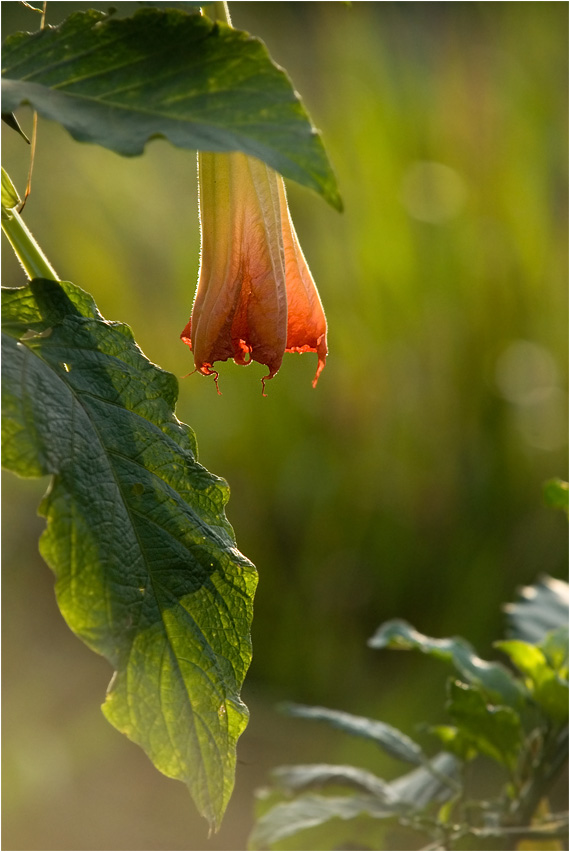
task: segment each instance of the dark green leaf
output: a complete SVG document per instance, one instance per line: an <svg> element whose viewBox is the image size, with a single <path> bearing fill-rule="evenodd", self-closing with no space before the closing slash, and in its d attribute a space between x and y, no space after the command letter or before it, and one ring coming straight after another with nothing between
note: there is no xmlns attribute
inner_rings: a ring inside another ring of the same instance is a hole
<svg viewBox="0 0 570 852"><path fill-rule="evenodd" d="M449 684L449 700L447 706L448 712L462 733L478 750L511 769L515 767L522 745L523 733L519 716L511 707L490 705L480 688L452 680Z"/></svg>
<svg viewBox="0 0 570 852"><path fill-rule="evenodd" d="M423 635L405 621L395 619L382 624L368 643L372 648L390 648L404 650L413 649L453 664L462 676L471 683L481 686L490 698L504 702L511 706L520 706L524 693L521 687L504 666L486 661L477 656L473 648L467 641L460 637L436 639Z"/></svg>
<svg viewBox="0 0 570 852"><path fill-rule="evenodd" d="M505 605L503 610L507 613L508 623L508 632L512 637L536 644L542 641L548 633L558 629L568 627L568 609L569 599L567 583L544 575L535 585L523 587L520 592L518 601Z"/></svg>
<svg viewBox="0 0 570 852"><path fill-rule="evenodd" d="M23 131L21 127L14 114L10 112L3 112L1 117L3 122L7 124L10 128L14 130L30 145L30 140Z"/></svg>
<svg viewBox="0 0 570 852"><path fill-rule="evenodd" d="M393 757L417 765L427 760L419 745L397 729L383 722L317 706L306 706L292 703L281 705L283 711L292 716L318 721L322 721L349 734L371 740Z"/></svg>
<svg viewBox="0 0 570 852"><path fill-rule="evenodd" d="M265 161L281 174L319 192L339 210L341 203L334 177L321 141L285 72L272 62L263 43L248 34L204 17L173 10L140 9L132 18L116 19L94 11L73 14L58 27L48 28L33 34L19 33L7 39L3 51L3 108L10 112L23 102L31 104L44 117L61 122L76 140L100 144L124 155L141 154L147 141L159 135L184 148L223 151L239 150Z"/></svg>
<svg viewBox="0 0 570 852"><path fill-rule="evenodd" d="M217 827L234 784L236 741L247 722L247 709L238 695L251 657L249 632L256 573L250 562L238 552L224 509L228 496L228 486L197 463L194 434L173 415L178 381L145 359L126 326L102 320L88 294L71 285L36 279L27 288L6 291L3 318L10 330L3 337L3 465L21 476L54 476L41 508L47 522L40 549L56 576L56 594L61 611L72 630L94 650L106 656L116 670L103 709L110 722L141 746L164 774L185 781L202 814ZM29 329L33 330L19 340L14 334Z"/></svg>

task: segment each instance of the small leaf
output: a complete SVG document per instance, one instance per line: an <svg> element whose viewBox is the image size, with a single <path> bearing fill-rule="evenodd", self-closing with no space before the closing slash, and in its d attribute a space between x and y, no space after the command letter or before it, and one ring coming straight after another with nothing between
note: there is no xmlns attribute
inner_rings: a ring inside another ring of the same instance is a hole
<svg viewBox="0 0 570 852"><path fill-rule="evenodd" d="M335 818L346 820L352 819L363 814L377 819L392 816L399 811L383 804L372 796L359 795L330 797L313 794L307 794L292 801L278 804L261 817L256 824L249 840L250 848L260 850L267 850L274 844L303 830L315 827Z"/></svg>
<svg viewBox="0 0 570 852"><path fill-rule="evenodd" d="M524 695L522 688L503 665L486 661L477 656L472 646L461 637L436 639L423 635L403 620L395 619L382 624L367 644L374 648L390 648L404 650L414 649L426 654L453 664L462 676L471 683L480 685L491 699L498 699L514 707L520 706Z"/></svg>
<svg viewBox="0 0 570 852"><path fill-rule="evenodd" d="M264 43L246 33L200 15L173 10L146 8L129 18L115 19L95 11L73 14L57 27L49 27L33 34L19 33L7 38L3 50L2 107L8 112L26 102L48 119L58 121L79 141L95 143L127 156L141 154L148 140L160 136L183 148L217 151L240 151L262 160L278 172L318 192L338 210L342 205L334 176L320 138L285 72L271 61Z"/></svg>
<svg viewBox="0 0 570 852"><path fill-rule="evenodd" d="M372 741L393 757L417 765L427 760L420 746L399 730L383 722L317 706L307 706L290 703L281 705L281 709L289 715L316 721L322 721L351 735L361 737Z"/></svg>
<svg viewBox="0 0 570 852"><path fill-rule="evenodd" d="M507 615L509 635L517 639L536 644L542 641L549 632L568 627L569 588L567 583L544 575L536 584L522 588L519 594L519 598L516 602L507 604L503 608Z"/></svg>
<svg viewBox="0 0 570 852"><path fill-rule="evenodd" d="M429 732L438 737L438 738L448 752L450 752L461 760L467 762L474 759L477 753L472 744L471 740L465 737L464 732L455 726L447 725L439 725L429 727Z"/></svg>
<svg viewBox="0 0 570 852"><path fill-rule="evenodd" d="M537 646L517 640L506 640L495 643L498 648L508 655L514 664L527 678L530 691L537 704L549 715L559 722L565 722L568 718L568 681L561 679L551 665L542 649ZM566 640L569 633L566 629Z"/></svg>
<svg viewBox="0 0 570 852"><path fill-rule="evenodd" d="M550 665L557 674L564 679L568 680L569 652L569 631L568 627L561 627L552 631L546 635L539 645Z"/></svg>
<svg viewBox="0 0 570 852"><path fill-rule="evenodd" d="M522 744L523 733L519 716L511 707L489 705L478 687L451 680L448 686L449 700L447 704L448 712L465 737L470 740L478 750L511 769L515 767Z"/></svg>
<svg viewBox="0 0 570 852"><path fill-rule="evenodd" d="M565 512L568 517L569 510L569 483L558 478L554 478L545 483L544 488L544 497L547 505L553 508L560 509Z"/></svg>
<svg viewBox="0 0 570 852"><path fill-rule="evenodd" d="M14 130L29 144L31 143L29 139L22 129L14 114L9 112L3 112L1 115L3 122L7 124L10 128Z"/></svg>
<svg viewBox="0 0 570 852"><path fill-rule="evenodd" d="M185 781L199 809L212 826L218 826L234 785L236 741L247 724L248 713L238 694L251 658L250 629L256 574L253 566L238 550L224 510L228 497L228 486L197 463L195 435L173 413L178 388L176 379L144 358L126 325L103 321L89 295L70 284L38 279L20 290L3 291L3 320L9 331L3 334L3 465L23 477L53 475L52 484L40 508L48 523L39 544L43 556L55 573L57 602L70 628L92 649L104 655L116 669L103 709L110 722L143 748L163 774Z"/></svg>
<svg viewBox="0 0 570 852"><path fill-rule="evenodd" d="M4 215L4 210L11 210L20 204L20 199L18 193L6 171L2 167L1 172L1 200L2 212Z"/></svg>

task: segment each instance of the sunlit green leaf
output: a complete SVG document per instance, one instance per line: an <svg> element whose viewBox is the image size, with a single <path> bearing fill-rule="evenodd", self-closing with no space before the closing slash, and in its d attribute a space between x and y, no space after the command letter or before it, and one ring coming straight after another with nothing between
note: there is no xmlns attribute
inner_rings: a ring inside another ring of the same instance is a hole
<svg viewBox="0 0 570 852"><path fill-rule="evenodd" d="M492 705L488 703L480 688L451 680L448 686L449 698L447 709L453 720L464 736L471 741L478 750L510 768L515 766L521 749L523 734L519 715L510 707Z"/></svg>
<svg viewBox="0 0 570 852"><path fill-rule="evenodd" d="M552 716L558 721L563 721L568 718L568 681L560 678L557 672L551 665L542 649L538 646L518 640L506 640L495 643L498 648L508 655L515 666L527 677L530 691L536 701L548 715ZM557 651L560 647L556 642ZM568 634L565 630L566 641Z"/></svg>
<svg viewBox="0 0 570 852"><path fill-rule="evenodd" d="M10 210L15 207L20 203L20 199L18 193L6 171L2 167L1 172L1 203L3 210Z"/></svg>
<svg viewBox="0 0 570 852"><path fill-rule="evenodd" d="M423 635L403 620L395 619L382 624L368 643L372 648L389 648L405 650L413 649L453 664L460 674L471 683L479 685L489 696L515 707L521 704L523 693L521 687L506 668L496 663L490 663L478 657L471 645L461 637L436 639Z"/></svg>
<svg viewBox="0 0 570 852"><path fill-rule="evenodd" d="M569 508L569 483L557 478L555 478L548 481L544 487L544 493L545 499L548 505L553 508L562 509L568 516Z"/></svg>
<svg viewBox="0 0 570 852"><path fill-rule="evenodd" d="M549 664L562 678L568 679L569 651L569 631L568 627L561 627L548 633L539 645Z"/></svg>
<svg viewBox="0 0 570 852"><path fill-rule="evenodd" d="M429 731L437 737L447 750L453 754L461 760L466 762L473 759L477 753L473 746L471 739L465 737L464 732L460 729L451 725L438 725L429 727Z"/></svg>
<svg viewBox="0 0 570 852"><path fill-rule="evenodd" d="M228 486L197 463L194 433L174 417L178 381L145 358L125 325L103 321L90 297L77 287L36 279L28 287L4 292L3 318L9 333L3 334L3 465L23 477L52 474L52 484L40 508L48 523L41 540L41 552L56 575L56 594L60 608L71 629L94 650L106 656L116 670L103 709L110 722L143 748L161 771L186 783L201 813L217 827L234 785L236 741L247 723L247 709L238 695L251 657L249 632L257 573L249 561L238 552L224 509L228 496Z"/></svg>
<svg viewBox="0 0 570 852"><path fill-rule="evenodd" d="M285 72L272 62L263 43L250 35L204 17L170 9L140 9L132 18L119 19L94 11L73 14L60 25L34 33L19 33L7 39L3 49L2 107L8 112L27 102L45 117L60 122L76 140L100 144L124 155L141 154L148 140L161 135L179 147L215 151L240 150L264 161L284 175L322 194L332 205L340 209L341 203L335 180L321 140Z"/></svg>

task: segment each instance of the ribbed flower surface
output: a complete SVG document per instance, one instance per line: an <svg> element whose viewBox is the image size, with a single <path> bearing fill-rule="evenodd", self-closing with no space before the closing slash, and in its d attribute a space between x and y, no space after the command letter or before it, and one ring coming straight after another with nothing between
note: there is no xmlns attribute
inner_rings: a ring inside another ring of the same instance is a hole
<svg viewBox="0 0 570 852"><path fill-rule="evenodd" d="M201 226L201 259L198 285L191 317L180 337L193 351L196 369L204 375L218 375L212 368L214 362L232 359L243 366L253 360L266 365L269 371L263 382L273 377L279 369L285 352L316 352L319 357L313 387L324 367L327 353L326 320L318 292L300 247L288 208L283 178L265 164L240 152L224 153L201 152L198 157L200 222Z"/></svg>

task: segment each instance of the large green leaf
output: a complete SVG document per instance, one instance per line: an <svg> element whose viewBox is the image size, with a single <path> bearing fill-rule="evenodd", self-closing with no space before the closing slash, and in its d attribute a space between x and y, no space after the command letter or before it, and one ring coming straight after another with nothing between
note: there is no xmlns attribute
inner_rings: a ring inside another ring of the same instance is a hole
<svg viewBox="0 0 570 852"><path fill-rule="evenodd" d="M257 572L237 548L224 508L228 498L228 486L197 463L194 433L173 415L178 381L145 359L127 326L103 320L88 294L73 285L38 279L22 289L3 291L3 465L21 476L54 476L41 508L48 522L41 540L41 552L56 575L56 594L61 611L72 630L94 650L106 656L116 670L103 709L109 721L144 749L163 774L185 781L199 809L212 826L218 826L234 784L236 742L247 723L247 709L238 694L251 658L250 627Z"/></svg>
<svg viewBox="0 0 570 852"><path fill-rule="evenodd" d="M170 9L147 8L126 19L116 19L95 11L73 14L59 26L32 34L19 33L7 38L3 50L2 110L9 113L23 103L30 103L42 116L61 122L76 140L100 144L124 155L141 154L148 139L162 135L179 147L215 151L239 150L265 161L283 175L319 192L339 210L341 203L335 180L321 141L285 72L273 63L263 43L249 34L212 21L203 16Z"/></svg>

